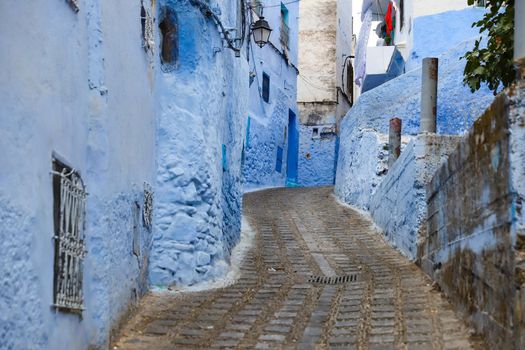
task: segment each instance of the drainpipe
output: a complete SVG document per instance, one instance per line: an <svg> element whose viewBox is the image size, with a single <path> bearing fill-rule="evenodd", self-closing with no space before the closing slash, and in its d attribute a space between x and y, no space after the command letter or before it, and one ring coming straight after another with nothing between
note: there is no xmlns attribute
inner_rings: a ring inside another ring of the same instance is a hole
<svg viewBox="0 0 525 350"><path fill-rule="evenodd" d="M424 58L422 65L422 77L421 100L421 110L420 133L435 133L437 124L436 120L437 118L437 98L438 76L438 58Z"/></svg>
<svg viewBox="0 0 525 350"><path fill-rule="evenodd" d="M525 57L525 0L515 0L515 20L514 43L514 59L517 60Z"/></svg>
<svg viewBox="0 0 525 350"><path fill-rule="evenodd" d="M390 119L389 136L389 153L388 164L389 170L395 162L399 158L401 151L401 138L402 120L397 117Z"/></svg>

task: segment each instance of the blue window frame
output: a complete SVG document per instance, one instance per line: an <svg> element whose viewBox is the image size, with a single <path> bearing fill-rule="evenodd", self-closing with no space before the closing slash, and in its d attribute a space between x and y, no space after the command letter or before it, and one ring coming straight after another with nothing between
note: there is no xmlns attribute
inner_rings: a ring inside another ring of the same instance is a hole
<svg viewBox="0 0 525 350"><path fill-rule="evenodd" d="M268 103L269 102L270 90L270 79L269 75L264 72L263 73L262 92L262 97L264 101Z"/></svg>
<svg viewBox="0 0 525 350"><path fill-rule="evenodd" d="M283 148L279 147L277 147L277 152L276 167L276 171L280 173L282 172L283 153Z"/></svg>

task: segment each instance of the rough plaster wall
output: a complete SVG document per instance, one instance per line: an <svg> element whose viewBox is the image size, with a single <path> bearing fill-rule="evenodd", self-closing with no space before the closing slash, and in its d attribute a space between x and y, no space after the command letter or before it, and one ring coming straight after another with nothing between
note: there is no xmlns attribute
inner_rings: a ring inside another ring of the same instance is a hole
<svg viewBox="0 0 525 350"><path fill-rule="evenodd" d="M403 120L403 135L416 135L419 130L421 72L418 68L363 94L350 110L341 125L340 142L335 191L341 200L367 209L370 197L379 183L385 158L380 151L381 147L377 141L378 134L388 134L389 119L396 116ZM462 83L464 62L458 59L473 45L472 40L458 45L453 49L440 56L438 95L438 134L461 134L467 129L494 98L492 93L485 87L473 94ZM372 133L367 135L364 131L369 129ZM374 150L371 158L369 149ZM365 141L369 143L365 146L361 143ZM423 44L416 42L416 47Z"/></svg>
<svg viewBox="0 0 525 350"><path fill-rule="evenodd" d="M455 136L445 136L429 134L422 134L413 138L403 151L400 157L388 172L370 200L370 213L376 225L381 228L388 241L410 259L416 259L418 251L418 242L423 239L426 231L426 186L430 181L435 171L456 147L459 137Z"/></svg>
<svg viewBox="0 0 525 350"><path fill-rule="evenodd" d="M414 46L406 65L406 70L408 71L419 68L424 57L436 57L440 55L445 51L453 49L457 44L480 36L478 27L472 27L472 23L480 20L485 12L484 8L476 7L472 7L458 11L450 11L443 13L419 17L414 20ZM468 1L460 0L453 0L462 2L465 8ZM436 4L442 3L434 0L430 0ZM416 5L421 1L415 1Z"/></svg>
<svg viewBox="0 0 525 350"><path fill-rule="evenodd" d="M515 291L514 282L514 252L512 248L511 226L513 219L513 195L510 183L509 142L509 128L506 95L499 95L485 114L478 119L471 130L460 143L457 149L439 169L427 188L428 208L428 238L423 247L422 267L436 280L451 300L469 315L476 328L485 335L490 348L513 348L512 327L514 314L513 305Z"/></svg>
<svg viewBox="0 0 525 350"><path fill-rule="evenodd" d="M418 68L362 94L343 120L342 128L347 128L346 124L355 119L364 127L373 128L382 133L388 133L389 119L396 116L403 120L403 134L416 135L419 130L420 98L421 92L421 69ZM473 40L458 45L453 49L439 56L438 111L437 121L438 133L443 134L462 134L488 106L494 98L493 94L485 86L475 93L471 93L468 87L464 86L462 80L465 61L459 59L473 44Z"/></svg>
<svg viewBox="0 0 525 350"><path fill-rule="evenodd" d="M328 138L320 138L312 139L313 126L300 125L299 170L299 186L316 186L333 185L335 177L335 158L336 138L336 134L330 134ZM334 125L320 125L316 126L321 134L323 127L331 127Z"/></svg>
<svg viewBox="0 0 525 350"><path fill-rule="evenodd" d="M297 70L292 64L297 66L298 10L298 3L287 4L290 35L290 52L288 61L270 45L260 48L251 41L249 63L250 72L255 75L249 89L249 107L247 116L250 120L249 130L245 131L244 143L245 155L243 167L244 189L249 190L264 187L284 186L286 182L287 165L289 111L292 110L298 117L297 106ZM272 28L279 28L281 19L280 6L265 8L264 15ZM263 72L270 77L269 103L262 100L262 90ZM280 173L276 171L277 146L283 149L282 169ZM279 33L276 29L271 35L271 42L278 48L282 48L278 37Z"/></svg>
<svg viewBox="0 0 525 350"><path fill-rule="evenodd" d="M4 195L0 193L0 220L1 224L0 263L0 310L0 343L2 349L20 349L35 350L45 348L49 339L45 328L43 310L39 307L42 301L35 285L39 284L38 270L32 263L32 227L35 223L33 217L19 208L14 207Z"/></svg>
<svg viewBox="0 0 525 350"><path fill-rule="evenodd" d="M222 47L220 36L214 24L184 0L168 0L159 2L159 6L170 6L178 15L179 48L180 56L175 71L158 74L159 121L157 133L158 170L155 209L156 217L154 240L150 262L150 280L153 285L187 285L222 275L226 270L230 250L240 237L241 178L240 167L245 114L248 88L248 72L245 58L235 58L233 52ZM215 1L212 7L221 9L221 17L227 27L234 27L235 11ZM222 144L226 146L227 170L222 169ZM214 54L214 48L222 49Z"/></svg>
<svg viewBox="0 0 525 350"><path fill-rule="evenodd" d="M299 71L304 78L299 79L298 84L298 102L326 101L334 101L336 98L336 43L337 21L337 0L305 0L300 2L299 7L299 15L300 19L299 26Z"/></svg>
<svg viewBox="0 0 525 350"><path fill-rule="evenodd" d="M140 2L131 7L127 1L121 0L108 3L93 2L88 13L89 19L88 24L91 31L89 59L90 64L89 79L91 110L87 149L88 153L87 176L85 180L90 193L87 206L88 218L86 226L86 243L89 253L86 258L86 308L89 316L86 321L93 330L89 337L91 345L106 347L110 332L126 314L131 304L136 303L146 288L147 259L151 243L151 233L144 227L141 215L139 229L141 254L138 258L133 253L133 224L132 209L136 202L143 210L143 181L153 183L155 134L155 110L150 57L142 50L140 20ZM120 17L120 26L114 26L114 16Z"/></svg>
<svg viewBox="0 0 525 350"><path fill-rule="evenodd" d="M16 35L4 35L0 40L7 53L0 60L6 71L6 83L0 89L2 123L0 143L4 151L0 157L2 168L11 170L0 175L2 225L9 225L9 229L2 229L2 241L13 255L4 253L2 266L10 267L11 273L1 273L2 302L10 300L10 311L2 306L0 344L17 349L84 349L89 346L105 348L111 329L125 313L130 303L146 288L145 269L132 254L130 240L132 231L131 206L135 201L142 202L142 181L152 181L154 158L154 108L146 61L140 38L140 3L130 6L125 0L103 3L94 0L80 2L81 10L76 14L66 2L18 2L0 7L2 33L24 32L24 40L17 40ZM80 172L87 187L86 236L87 255L84 264L84 286L85 308L82 317L52 310L54 244L53 203L51 169L51 155L54 150ZM143 231L143 259L147 254L147 234ZM115 26L113 20L118 14L120 26ZM18 233L10 232L15 227Z"/></svg>
<svg viewBox="0 0 525 350"><path fill-rule="evenodd" d="M378 133L374 129L360 128L355 122L351 123L353 119L346 119L347 123L344 124L348 127L342 129L340 137L339 154L334 191L338 198L345 202L366 210L368 209L371 196L375 193L377 187L381 182L387 172L388 148L388 136Z"/></svg>
<svg viewBox="0 0 525 350"><path fill-rule="evenodd" d="M53 150L60 153L81 170L85 169L85 143L87 136L86 124L88 105L86 92L87 82L87 30L85 17L76 15L65 2L32 1L0 4L0 43L3 49L0 61L4 70L0 87L0 148L0 165L3 169L0 173L0 249L2 253L0 279L0 347L19 349L63 349L80 348L87 343L85 331L77 316L56 314L51 307L53 300L53 211L51 169L51 155ZM64 344L53 347L57 339L61 339ZM23 39L16 34L23 33Z"/></svg>
<svg viewBox="0 0 525 350"><path fill-rule="evenodd" d="M272 96L271 104L266 104L265 109L272 112L269 120L255 117L251 117L248 145L245 148L245 157L243 174L245 181L245 189L248 189L272 186L284 186L286 179L286 167L288 143L287 141L288 115L291 102L286 94L280 89ZM279 174L276 170L277 147L283 148L282 170Z"/></svg>

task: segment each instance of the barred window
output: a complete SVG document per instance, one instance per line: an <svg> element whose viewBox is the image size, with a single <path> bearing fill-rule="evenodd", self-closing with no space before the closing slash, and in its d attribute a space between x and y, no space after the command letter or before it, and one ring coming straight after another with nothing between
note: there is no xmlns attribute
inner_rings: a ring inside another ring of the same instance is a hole
<svg viewBox="0 0 525 350"><path fill-rule="evenodd" d="M86 193L80 175L75 170L54 158L53 163L54 222L55 230L54 240L55 244L54 273L54 306L61 311L77 313L81 313L83 309L83 262L85 254L84 231Z"/></svg>

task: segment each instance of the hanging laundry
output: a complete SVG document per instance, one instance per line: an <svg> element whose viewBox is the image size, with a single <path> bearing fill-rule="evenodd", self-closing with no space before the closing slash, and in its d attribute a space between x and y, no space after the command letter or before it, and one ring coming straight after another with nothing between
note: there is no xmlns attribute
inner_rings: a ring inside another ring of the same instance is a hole
<svg viewBox="0 0 525 350"><path fill-rule="evenodd" d="M362 25L359 34L356 47L355 60L355 82L357 86L362 86L366 73L366 56L367 46L371 29L372 22L373 16L373 11L371 7L368 7L365 13L364 13Z"/></svg>
<svg viewBox="0 0 525 350"><path fill-rule="evenodd" d="M396 16L395 7L392 1L390 1L387 10L385 17L386 31L386 36L385 41L388 45L392 45L394 42L395 24L395 20Z"/></svg>

